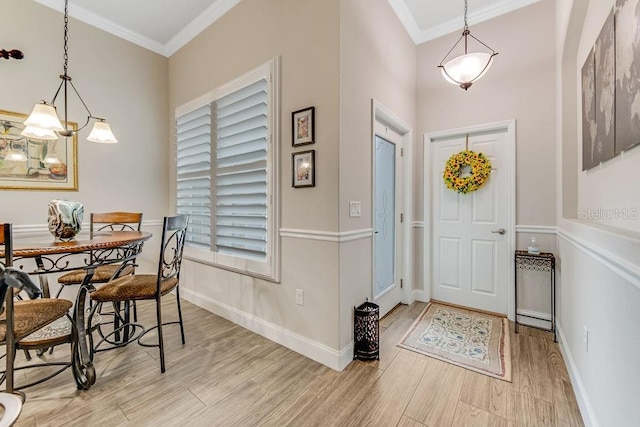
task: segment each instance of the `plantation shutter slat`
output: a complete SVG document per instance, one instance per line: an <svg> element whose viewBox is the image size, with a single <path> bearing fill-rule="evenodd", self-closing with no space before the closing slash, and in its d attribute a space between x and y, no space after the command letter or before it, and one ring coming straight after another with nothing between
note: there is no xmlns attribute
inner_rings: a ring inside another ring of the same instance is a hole
<svg viewBox="0 0 640 427"><path fill-rule="evenodd" d="M176 194L177 214L190 214L190 222L186 238L186 245L210 249L211 247L211 130L211 105L205 105L176 118L177 160L177 190Z"/></svg>
<svg viewBox="0 0 640 427"><path fill-rule="evenodd" d="M217 136L215 151L215 251L225 254L264 261L267 255L267 148L268 135L267 82L265 78L219 99L213 104L215 115L215 132Z"/></svg>

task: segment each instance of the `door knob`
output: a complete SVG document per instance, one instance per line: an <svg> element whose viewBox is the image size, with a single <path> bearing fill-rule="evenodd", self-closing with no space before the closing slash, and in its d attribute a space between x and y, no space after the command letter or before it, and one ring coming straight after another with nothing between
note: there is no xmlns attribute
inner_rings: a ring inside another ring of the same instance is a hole
<svg viewBox="0 0 640 427"><path fill-rule="evenodd" d="M501 228L497 230L492 230L491 233L496 233L502 235L506 234L506 230L503 228Z"/></svg>

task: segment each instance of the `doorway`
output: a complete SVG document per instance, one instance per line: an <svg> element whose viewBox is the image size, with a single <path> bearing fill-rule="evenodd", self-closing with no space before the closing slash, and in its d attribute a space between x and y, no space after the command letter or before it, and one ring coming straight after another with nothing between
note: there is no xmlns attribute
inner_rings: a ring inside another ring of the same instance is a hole
<svg viewBox="0 0 640 427"><path fill-rule="evenodd" d="M400 303L408 304L414 301L411 292L412 280L411 265L412 241L410 237L412 176L411 153L413 146L413 134L410 126L388 109L374 99L372 105L372 201L371 205L373 234L372 249L372 276L371 291L372 301L379 305L381 318Z"/></svg>
<svg viewBox="0 0 640 427"><path fill-rule="evenodd" d="M425 210L431 217L430 237L424 243L430 259L430 269L425 265L425 277L431 276L431 298L443 302L506 315L513 317L513 267L512 256L515 245L515 121L431 134L426 138L425 163L430 168L425 175L425 187L432 197L425 196ZM446 187L442 177L444 166L450 156L466 149L484 153L491 160L492 171L489 179L480 189L463 195Z"/></svg>

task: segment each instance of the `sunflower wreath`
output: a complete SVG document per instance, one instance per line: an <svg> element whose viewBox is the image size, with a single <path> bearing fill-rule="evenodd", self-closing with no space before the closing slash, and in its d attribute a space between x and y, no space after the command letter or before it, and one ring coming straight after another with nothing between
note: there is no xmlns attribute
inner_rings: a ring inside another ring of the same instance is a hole
<svg viewBox="0 0 640 427"><path fill-rule="evenodd" d="M447 188L451 189L460 193L466 194L477 190L486 182L491 172L491 162L483 153L475 152L468 149L453 155L447 160L443 174L443 178ZM464 176L460 176L464 166L470 167L470 174Z"/></svg>

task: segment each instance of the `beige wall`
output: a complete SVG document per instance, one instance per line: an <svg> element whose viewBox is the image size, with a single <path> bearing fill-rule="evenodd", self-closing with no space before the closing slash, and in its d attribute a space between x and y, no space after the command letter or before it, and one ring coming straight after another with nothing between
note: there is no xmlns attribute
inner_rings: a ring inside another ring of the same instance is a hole
<svg viewBox="0 0 640 427"><path fill-rule="evenodd" d="M559 123L563 126L559 149L563 160L556 173L563 193L558 218L559 254L558 325L563 353L578 402L586 425L610 425L631 426L640 424L640 396L637 392L637 380L640 376L636 355L640 352L640 338L638 334L640 294L640 247L639 220L586 221L579 218L581 208L604 209L636 207L639 199L637 163L640 155L640 149L635 148L586 172L581 172L581 102L580 71L585 59L613 5L614 0L558 0L564 22L560 23L567 33L558 33L558 57L563 58L558 74L561 83ZM584 329L588 330L588 348L584 341Z"/></svg>
<svg viewBox="0 0 640 427"><path fill-rule="evenodd" d="M534 4L483 23L471 26L472 34L499 52L489 72L466 92L443 79L437 66L459 37L459 32L419 45L417 49L417 140L415 152L416 170L414 176L415 199L414 206L416 219L423 219L423 167L424 134L432 132L512 119L516 120L517 134L516 159L516 225L554 226L556 209L555 156L556 121L555 74L554 1L544 0ZM538 234L542 250L555 250L555 240ZM523 247L530 235L522 235L517 238L519 247ZM422 279L423 273L416 262L416 284Z"/></svg>
<svg viewBox="0 0 640 427"><path fill-rule="evenodd" d="M280 152L281 184L281 225L282 229L313 230L336 233L339 229L338 214L338 190L339 168L338 162L339 130L338 100L339 58L339 0L322 1L306 0L244 0L237 6L171 57L169 61L170 79L169 87L170 109L169 118L173 122L175 108L237 77L277 56L281 57L281 129ZM272 283L190 261L185 262L185 274L181 287L188 298L228 317L239 316L241 322L251 322L254 331L264 326L278 336L270 336L283 344L294 336L325 346L335 352L338 348L338 242L283 237L281 251L281 283ZM291 146L291 112L309 106L316 107L316 144L293 150ZM316 149L316 188L291 189L291 152ZM295 289L304 290L305 306L298 306L295 302ZM173 154L175 139L173 135L169 151Z"/></svg>
<svg viewBox="0 0 640 427"><path fill-rule="evenodd" d="M340 161L339 206L341 232L373 228L372 209L372 99L375 99L413 128L415 120L416 47L386 0L342 0L340 10ZM340 248L340 346L344 348L352 339L352 318L353 306L358 305L367 297L372 301L372 239L367 239L341 243ZM351 200L362 202L362 218L349 218L349 204ZM410 160L411 146L404 148Z"/></svg>
<svg viewBox="0 0 640 427"><path fill-rule="evenodd" d="M446 82L436 67L460 35L452 34L418 46L418 133L420 137L425 133L511 119L517 119L517 193L516 224L537 225L555 225L555 72L554 5L552 0L543 1L471 27L472 34L499 52L490 71L466 92ZM423 217L421 192L417 190L416 217ZM423 159L423 143L416 144L416 159ZM422 189L422 166L415 181L416 189Z"/></svg>
<svg viewBox="0 0 640 427"><path fill-rule="evenodd" d="M81 132L78 139L79 192L47 191L14 191L0 190L0 212L3 221L12 221L17 227L18 234L23 225L39 226L46 231L47 203L54 198L79 200L85 205L85 223L91 211L123 210L142 211L146 221L160 220L169 210L168 188L169 184L167 168L169 161L166 148L169 143L166 122L168 107L168 59L89 26L74 19L70 19L69 32L69 71L74 83L94 115L107 118L119 140L118 144L96 144L86 140L90 127ZM0 109L28 114L39 99L51 100L60 81L58 76L63 70L63 14L32 1L0 0L0 9L4 18L0 30L1 48L22 50L25 56L23 60L2 61L0 65ZM76 96L72 94L69 99L69 119L83 124L87 115ZM149 259L148 268L155 268L157 255L145 251L145 259ZM60 112L61 100L60 96L57 102Z"/></svg>
<svg viewBox="0 0 640 427"><path fill-rule="evenodd" d="M601 219L591 220L600 224L640 232L640 218L636 215L640 210L640 187L637 183L636 165L640 162L640 148L635 147L587 171L578 173L578 206L577 219L584 219L588 212L604 210L625 209L634 209L638 210L635 217L611 217L605 216ZM579 46L577 50L577 68L573 69L577 87L577 103L581 106L581 92L580 88L581 74L581 67L587 55L594 45L605 20L615 4L615 0L602 0L598 1L590 1ZM578 159L582 159L582 143L577 144ZM578 172L582 169L581 162L578 166ZM578 134L581 139L581 129Z"/></svg>

